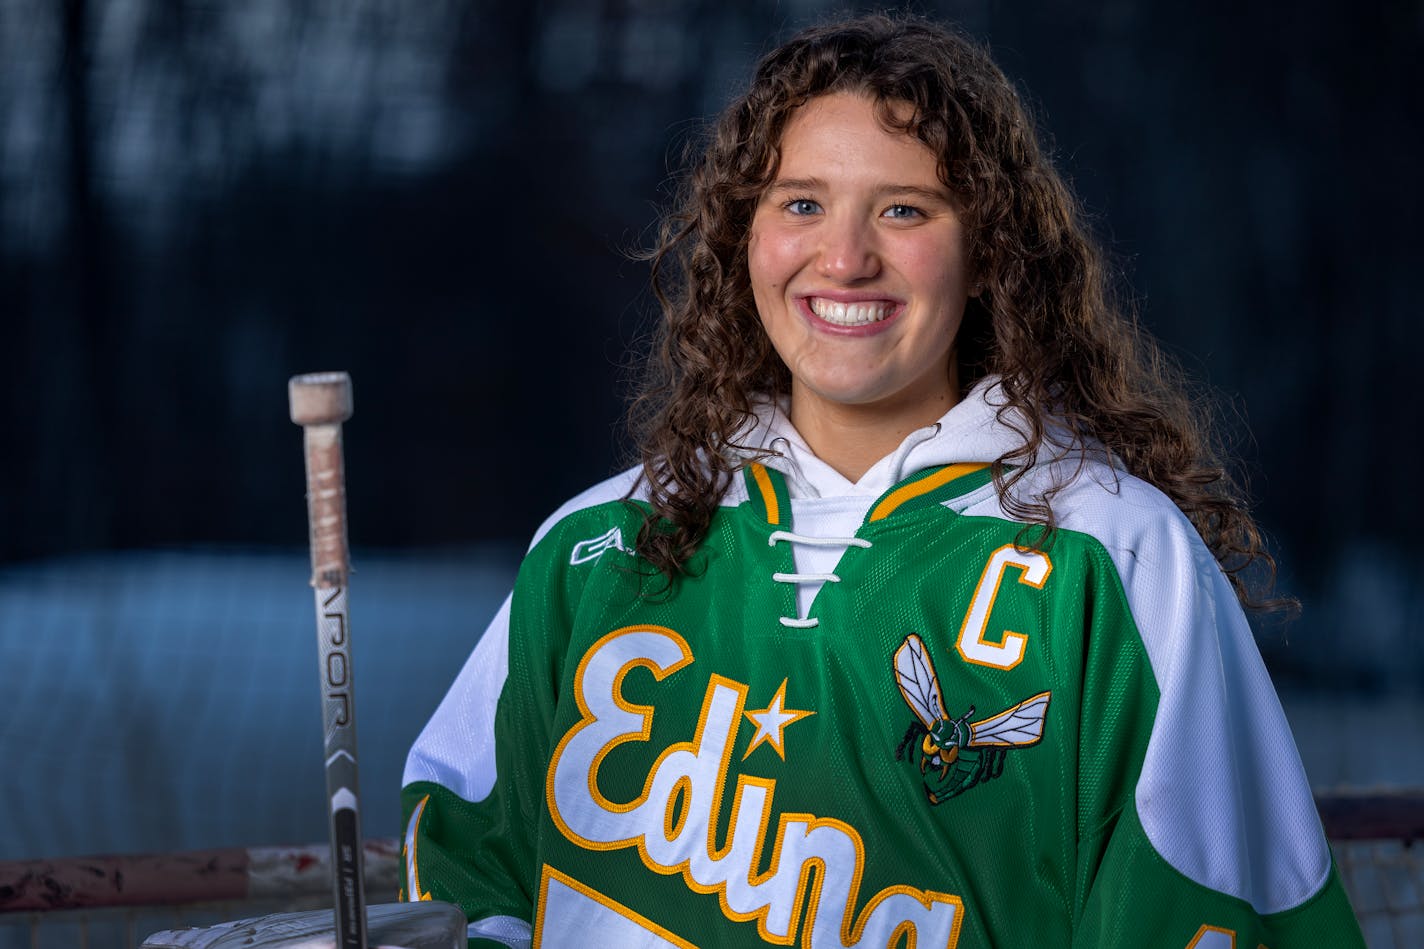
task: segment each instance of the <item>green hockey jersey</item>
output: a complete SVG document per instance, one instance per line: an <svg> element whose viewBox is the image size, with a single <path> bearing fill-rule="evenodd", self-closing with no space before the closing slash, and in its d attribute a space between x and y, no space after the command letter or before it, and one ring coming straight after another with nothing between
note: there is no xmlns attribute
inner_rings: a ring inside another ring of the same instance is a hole
<svg viewBox="0 0 1424 949"><path fill-rule="evenodd" d="M1193 527L1162 494L1097 457L1042 458L1015 489L1029 493L1066 480L1053 504L1060 528L1044 543L1006 514L987 467L1019 437L998 419L988 383L852 485L813 455L776 405L764 405L746 443L777 453L746 462L683 579L668 588L630 548L643 516L630 471L565 504L539 531L508 598L410 753L403 781L405 898L455 901L468 913L471 945L573 947L1140 947L1223 949L1362 946L1362 939L1327 848L1292 737L1232 589Z"/></svg>

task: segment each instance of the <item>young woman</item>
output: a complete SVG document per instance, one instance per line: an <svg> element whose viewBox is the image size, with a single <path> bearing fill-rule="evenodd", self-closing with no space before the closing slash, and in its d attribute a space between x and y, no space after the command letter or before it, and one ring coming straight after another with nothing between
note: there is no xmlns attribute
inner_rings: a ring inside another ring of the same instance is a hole
<svg viewBox="0 0 1424 949"><path fill-rule="evenodd" d="M513 591L410 754L405 776L407 897L457 901L469 914L471 945L609 946L1161 946L1169 949L1362 945L1284 719L1242 613L1247 565L1270 561L1187 396L1131 321L1109 303L1101 260L1007 79L975 45L921 20L866 18L808 31L770 54L718 125L653 258L664 320L641 413L642 464L566 503L537 533Z"/></svg>

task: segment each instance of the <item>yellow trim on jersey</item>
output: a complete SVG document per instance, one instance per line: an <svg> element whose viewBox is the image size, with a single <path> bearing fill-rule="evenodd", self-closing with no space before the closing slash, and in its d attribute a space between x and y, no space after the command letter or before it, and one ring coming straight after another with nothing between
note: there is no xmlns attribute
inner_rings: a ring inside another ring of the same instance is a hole
<svg viewBox="0 0 1424 949"><path fill-rule="evenodd" d="M779 526L781 522L779 504L773 484L765 466L754 462L750 466L753 477L762 495L768 523L774 526Z"/></svg>
<svg viewBox="0 0 1424 949"><path fill-rule="evenodd" d="M890 493L873 510L867 520L872 522L884 519L905 502L933 491L960 477L972 474L990 466L986 463L961 463L948 466L927 477L903 486Z"/></svg>
<svg viewBox="0 0 1424 949"><path fill-rule="evenodd" d="M1203 923L1185 949L1236 949L1236 934L1234 930ZM1225 939L1207 937L1226 937Z"/></svg>
<svg viewBox="0 0 1424 949"><path fill-rule="evenodd" d="M408 885L407 898L411 901L431 901L432 897L429 891L422 890L420 885L417 856L419 822L431 795L427 794L420 801L414 810L408 824L402 850L406 860L406 872Z"/></svg>
<svg viewBox="0 0 1424 949"><path fill-rule="evenodd" d="M533 935L533 946L543 947L544 908L547 904L549 884L551 880L557 881L614 914L627 920L639 928L660 938L670 945L685 949L698 949L698 947L651 920L546 863L541 875L538 924Z"/></svg>

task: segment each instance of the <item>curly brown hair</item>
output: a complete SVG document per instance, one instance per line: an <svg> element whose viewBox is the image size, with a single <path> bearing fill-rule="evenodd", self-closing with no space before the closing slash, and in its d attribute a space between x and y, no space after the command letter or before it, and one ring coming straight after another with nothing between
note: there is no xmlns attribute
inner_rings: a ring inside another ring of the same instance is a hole
<svg viewBox="0 0 1424 949"><path fill-rule="evenodd" d="M1063 484L1026 498L1011 491L1045 444L1061 457L1095 440L1116 456L1129 472L1161 489L1191 520L1249 608L1278 608L1290 602L1266 598L1276 569L1237 484L1222 464L1210 413L1198 405L1182 376L1113 296L1103 254L1089 234L1077 201L1049 160L1015 88L982 47L924 18L873 15L808 29L762 58L748 91L729 105L718 119L651 253L653 287L662 311L642 388L629 413L650 501L636 549L670 580L683 571L705 534L734 473L743 463L734 440L750 421L757 396L790 392L790 375L764 332L753 300L747 254L752 213L777 171L782 134L796 110L815 97L844 91L871 97L883 126L915 137L938 157L941 181L957 196L968 239L969 265L981 290L967 305L955 350L964 391L988 374L998 375L1006 403L998 411L1000 420L1020 430L1024 444L993 463L994 482L1006 511L1050 538L1055 523L1051 500ZM1069 436L1066 446L1046 439L1048 420Z"/></svg>

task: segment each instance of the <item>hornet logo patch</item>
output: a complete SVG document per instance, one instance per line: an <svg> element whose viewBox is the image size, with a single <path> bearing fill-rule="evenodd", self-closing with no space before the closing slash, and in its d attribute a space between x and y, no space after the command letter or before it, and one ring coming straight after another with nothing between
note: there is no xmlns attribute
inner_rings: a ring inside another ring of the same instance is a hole
<svg viewBox="0 0 1424 949"><path fill-rule="evenodd" d="M1051 692L1041 692L997 714L976 722L969 721L976 711L972 704L959 718L952 718L945 709L940 685L926 647L920 637L911 632L896 651L893 660L896 681L903 698L916 717L896 750L896 760L908 760L917 766L929 801L935 806L981 783L1001 775L1007 749L1033 746L1041 740Z"/></svg>

